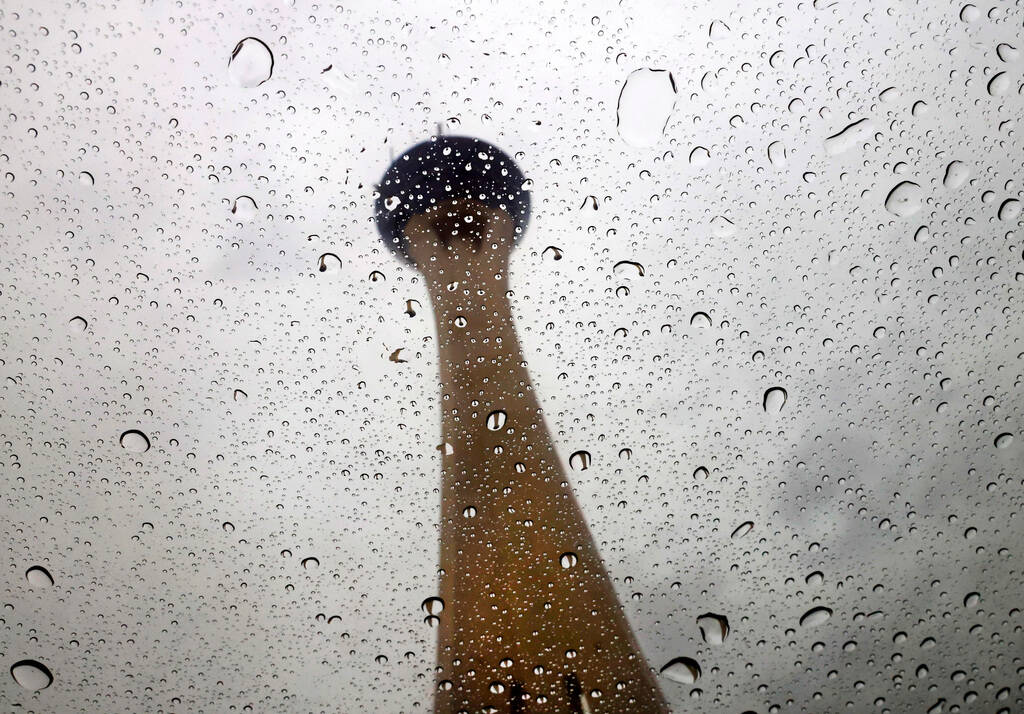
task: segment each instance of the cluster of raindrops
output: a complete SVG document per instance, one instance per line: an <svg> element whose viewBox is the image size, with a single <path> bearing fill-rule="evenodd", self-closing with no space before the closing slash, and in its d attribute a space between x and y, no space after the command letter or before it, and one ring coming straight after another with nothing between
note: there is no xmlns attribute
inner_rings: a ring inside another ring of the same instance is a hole
<svg viewBox="0 0 1024 714"><path fill-rule="evenodd" d="M527 553L532 538L559 530L516 494L544 482L577 500L650 669L674 711L1022 712L1021 496L1024 359L1020 321L1024 266L1020 118L1024 108L1023 9L1011 3L811 1L798 5L631 4L539 6L494 3L439 14L424 3L255 4L235 19L215 4L34 4L0 14L4 122L0 131L0 388L0 514L10 554L0 626L8 709L31 711L311 711L339 701L349 710L428 711L437 691L459 696L458 676L436 672L436 639L460 603L439 590L438 534L447 524L501 552ZM500 280L523 358L501 361L476 332L486 323L467 275L451 275L447 290L463 302L439 328L428 282L378 240L372 214L382 172L407 145L439 132L482 136L506 149L524 171L535 211ZM477 428L509 457L507 470L441 515L442 471L474 446L437 433L454 397L438 379L440 334L478 340L463 364L525 364L531 378L496 396L483 381L457 423ZM535 663L495 654L486 688L498 703L516 687L512 673L575 670L581 701L597 714L632 684L586 668L591 622ZM572 542L534 554L553 582L571 582L582 602L595 562L586 549ZM492 574L488 608L519 623L527 604L500 600L514 574ZM543 413L525 419L510 405L523 394L537 395ZM525 448L544 422L557 454Z"/></svg>

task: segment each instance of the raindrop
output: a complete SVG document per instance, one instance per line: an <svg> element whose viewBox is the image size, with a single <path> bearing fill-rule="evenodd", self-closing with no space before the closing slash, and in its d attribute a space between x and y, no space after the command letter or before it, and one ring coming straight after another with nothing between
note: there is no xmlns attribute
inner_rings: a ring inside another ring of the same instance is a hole
<svg viewBox="0 0 1024 714"><path fill-rule="evenodd" d="M812 627L820 625L829 620L833 612L831 609L824 607L816 607L807 611L799 620L800 625L806 627Z"/></svg>
<svg viewBox="0 0 1024 714"><path fill-rule="evenodd" d="M318 258L317 265L318 272L331 275L340 273L342 266L342 261L335 253L324 253Z"/></svg>
<svg viewBox="0 0 1024 714"><path fill-rule="evenodd" d="M693 313L690 319L690 325L701 328L708 328L712 327L712 321L709 315L704 312L700 311Z"/></svg>
<svg viewBox="0 0 1024 714"><path fill-rule="evenodd" d="M35 588L42 587L49 587L53 585L54 581L50 573L46 569L41 566L33 566L28 569L25 574L26 579L31 587Z"/></svg>
<svg viewBox="0 0 1024 714"><path fill-rule="evenodd" d="M257 214L258 208L254 199L247 195L243 195L236 198L232 205L231 212L239 222L248 222L255 218Z"/></svg>
<svg viewBox="0 0 1024 714"><path fill-rule="evenodd" d="M889 87L879 92L879 98L882 102L889 103L896 102L902 95L896 87Z"/></svg>
<svg viewBox="0 0 1024 714"><path fill-rule="evenodd" d="M777 168L784 168L787 163L787 150L781 141L774 141L768 145L767 152L770 163Z"/></svg>
<svg viewBox="0 0 1024 714"><path fill-rule="evenodd" d="M274 62L273 54L268 46L262 41L253 37L247 37L240 41L233 50L228 64L228 74L231 81L235 86L246 88L255 88L270 79L273 70Z"/></svg>
<svg viewBox="0 0 1024 714"><path fill-rule="evenodd" d="M590 466L592 461L592 457L589 451L583 450L579 450L572 453L569 460L570 466L575 470L580 471L587 470Z"/></svg>
<svg viewBox="0 0 1024 714"><path fill-rule="evenodd" d="M550 255L551 259L555 261L560 261L563 257L563 251L559 248L552 245L545 248L542 253L542 257Z"/></svg>
<svg viewBox="0 0 1024 714"><path fill-rule="evenodd" d="M822 584L824 579L824 574L820 571L814 571L806 576L805 581L806 584L812 586L817 586Z"/></svg>
<svg viewBox="0 0 1024 714"><path fill-rule="evenodd" d="M88 328L88 321L84 318L80 316L76 316L69 321L68 326L69 331L73 333L82 333Z"/></svg>
<svg viewBox="0 0 1024 714"><path fill-rule="evenodd" d="M235 389L233 392L233 400L236 402L248 400L248 396L246 392L240 389Z"/></svg>
<svg viewBox="0 0 1024 714"><path fill-rule="evenodd" d="M80 172L78 177L81 184L87 186L92 186L95 184L95 180L93 176L90 172L86 171Z"/></svg>
<svg viewBox="0 0 1024 714"><path fill-rule="evenodd" d="M964 607L973 607L977 606L980 601L980 594L976 592L970 592L964 599Z"/></svg>
<svg viewBox="0 0 1024 714"><path fill-rule="evenodd" d="M473 506L466 506L463 510L462 514L465 518L470 519L476 517L477 513L477 509Z"/></svg>
<svg viewBox="0 0 1024 714"><path fill-rule="evenodd" d="M711 233L713 237L723 239L733 237L736 232L736 226L732 221L722 216L716 216L710 220Z"/></svg>
<svg viewBox="0 0 1024 714"><path fill-rule="evenodd" d="M1020 56L1020 52L1013 46L1006 43L1000 43L996 49L997 55L1002 62L1015 62Z"/></svg>
<svg viewBox="0 0 1024 714"><path fill-rule="evenodd" d="M572 552L567 552L560 555L559 561L562 568L567 569L575 567L578 562L578 558L576 554Z"/></svg>
<svg viewBox="0 0 1024 714"><path fill-rule="evenodd" d="M426 614L436 616L441 614L445 606L443 599L436 597L427 597L421 604L421 608Z"/></svg>
<svg viewBox="0 0 1024 714"><path fill-rule="evenodd" d="M671 681L683 684L693 684L701 677L701 669L698 663L690 657L678 657L669 662L661 668L660 673L667 679Z"/></svg>
<svg viewBox="0 0 1024 714"><path fill-rule="evenodd" d="M959 188L966 182L969 177L970 173L969 167L963 162L959 161L953 161L947 166L943 180L944 187L948 189L955 189Z"/></svg>
<svg viewBox="0 0 1024 714"><path fill-rule="evenodd" d="M318 568L320 564L319 560L315 557L308 557L301 560L301 565L304 569L309 570Z"/></svg>
<svg viewBox="0 0 1024 714"><path fill-rule="evenodd" d="M226 521L222 523L222 528L225 532L230 533L234 532L235 526L230 522Z"/></svg>
<svg viewBox="0 0 1024 714"><path fill-rule="evenodd" d="M901 217L908 217L914 215L922 209L923 193L919 185L910 181L903 181L895 186L886 197L884 204L885 209L892 214Z"/></svg>
<svg viewBox="0 0 1024 714"><path fill-rule="evenodd" d="M129 452L136 453L145 453L150 447L150 442L147 436L143 432L133 429L122 433L120 437L120 445Z"/></svg>
<svg viewBox="0 0 1024 714"><path fill-rule="evenodd" d="M704 613L696 619L696 623L700 629L702 637L705 643L712 645L722 645L727 638L729 633L729 624L726 617L712 613Z"/></svg>
<svg viewBox="0 0 1024 714"><path fill-rule="evenodd" d="M49 687L53 681L53 675L45 665L35 660L21 660L12 665L10 671L17 684L26 689L33 691L38 691Z"/></svg>
<svg viewBox="0 0 1024 714"><path fill-rule="evenodd" d="M1004 201L999 207L997 216L1000 220L1007 221L1014 220L1021 214L1021 203L1019 200L1011 198Z"/></svg>
<svg viewBox="0 0 1024 714"><path fill-rule="evenodd" d="M624 274L629 275L636 275L642 278L645 274L644 266L637 262L625 260L623 260L616 263L613 267L613 272L620 275Z"/></svg>
<svg viewBox="0 0 1024 714"><path fill-rule="evenodd" d="M981 11L973 4L966 4L961 8L960 15L960 19L965 22L970 23L977 21L981 16Z"/></svg>
<svg viewBox="0 0 1024 714"><path fill-rule="evenodd" d="M635 147L648 147L657 143L661 138L670 118L675 105L677 89L671 72L664 70L656 70L642 68L634 71L627 78L620 93L617 110L617 128L620 136L629 145Z"/></svg>
<svg viewBox="0 0 1024 714"><path fill-rule="evenodd" d="M733 539L741 538L751 531L755 524L751 521L747 521L742 523L732 532L731 537Z"/></svg>
<svg viewBox="0 0 1024 714"><path fill-rule="evenodd" d="M999 72L991 78L987 86L987 90L990 96L1004 96L1009 92L1011 85L1011 80L1006 72Z"/></svg>
<svg viewBox="0 0 1024 714"><path fill-rule="evenodd" d="M1001 449L1008 448L1013 442L1013 435L1010 433L1001 433L995 438L994 443L995 447Z"/></svg>
<svg viewBox="0 0 1024 714"><path fill-rule="evenodd" d="M697 146L689 153L689 163L693 166L700 168L706 166L710 163L711 159L710 153L707 148L701 146Z"/></svg>
<svg viewBox="0 0 1024 714"><path fill-rule="evenodd" d="M768 389L764 394L763 399L763 407L765 412L773 414L781 412L788 398L788 393L784 388L778 387Z"/></svg>
<svg viewBox="0 0 1024 714"><path fill-rule="evenodd" d="M870 137L873 127L868 119L861 119L848 125L837 133L825 139L824 144L826 155L835 156L844 153Z"/></svg>
<svg viewBox="0 0 1024 714"><path fill-rule="evenodd" d="M490 412L486 418L486 425L489 430L493 431L497 431L503 428L507 420L507 413L503 410L495 410Z"/></svg>

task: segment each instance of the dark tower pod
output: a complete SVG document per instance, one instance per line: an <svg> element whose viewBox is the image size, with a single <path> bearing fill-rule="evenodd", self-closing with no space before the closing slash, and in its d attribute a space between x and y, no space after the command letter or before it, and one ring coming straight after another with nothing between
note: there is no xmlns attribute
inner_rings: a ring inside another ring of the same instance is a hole
<svg viewBox="0 0 1024 714"><path fill-rule="evenodd" d="M512 158L496 146L477 138L465 136L434 136L411 147L394 160L380 180L375 205L376 222L383 242L405 262L411 263L403 231L409 219L433 206L453 199L472 198L490 207L504 209L515 222L518 237L524 233L530 218L530 193L525 187L526 179Z"/></svg>

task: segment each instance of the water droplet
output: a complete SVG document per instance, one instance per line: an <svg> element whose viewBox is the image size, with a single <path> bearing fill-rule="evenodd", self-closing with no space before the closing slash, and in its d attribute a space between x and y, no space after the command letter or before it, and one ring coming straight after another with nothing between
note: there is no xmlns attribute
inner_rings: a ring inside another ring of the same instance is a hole
<svg viewBox="0 0 1024 714"><path fill-rule="evenodd" d="M79 182L83 185L88 186L92 186L95 184L95 180L93 176L89 171L83 171L78 174Z"/></svg>
<svg viewBox="0 0 1024 714"><path fill-rule="evenodd" d="M477 514L477 509L473 506L466 506L463 510L462 515L468 519L475 518Z"/></svg>
<svg viewBox="0 0 1024 714"><path fill-rule="evenodd" d="M143 432L133 429L122 433L120 437L120 444L123 448L132 453L145 453L150 447L150 442L147 436Z"/></svg>
<svg viewBox="0 0 1024 714"><path fill-rule="evenodd" d="M700 629L702 637L705 643L712 645L722 645L727 638L730 630L728 621L726 617L712 613L706 613L701 615L696 619L696 623Z"/></svg>
<svg viewBox="0 0 1024 714"><path fill-rule="evenodd" d="M737 539L742 537L751 531L755 524L751 521L745 521L735 528L731 535L731 539Z"/></svg>
<svg viewBox="0 0 1024 714"><path fill-rule="evenodd" d="M507 413L503 410L495 410L490 412L486 418L486 425L489 430L493 431L497 431L501 429L505 426L507 419Z"/></svg>
<svg viewBox="0 0 1024 714"><path fill-rule="evenodd" d="M962 21L969 23L977 21L981 16L981 11L973 4L965 4L961 9L959 16Z"/></svg>
<svg viewBox="0 0 1024 714"><path fill-rule="evenodd" d="M727 24L720 20L714 20L710 23L709 30L709 38L713 40L718 40L727 38L729 35L730 29Z"/></svg>
<svg viewBox="0 0 1024 714"><path fill-rule="evenodd" d="M587 470L590 466L592 461L592 457L589 451L583 450L579 450L572 453L569 460L570 466L575 470L580 471Z"/></svg>
<svg viewBox="0 0 1024 714"><path fill-rule="evenodd" d="M667 679L671 681L683 684L694 684L700 677L702 672L700 666L694 659L687 657L678 657L669 662L661 668L660 673Z"/></svg>
<svg viewBox="0 0 1024 714"><path fill-rule="evenodd" d="M882 102L889 103L895 102L902 96L899 90L895 87L889 87L879 92L879 98Z"/></svg>
<svg viewBox="0 0 1024 714"><path fill-rule="evenodd" d="M698 311L692 314L689 325L701 328L708 328L712 327L712 321L710 317L707 313Z"/></svg>
<svg viewBox="0 0 1024 714"><path fill-rule="evenodd" d="M763 407L765 412L770 414L781 413L788 397L788 393L784 388L778 387L768 389L764 394L763 399Z"/></svg>
<svg viewBox="0 0 1024 714"><path fill-rule="evenodd" d="M567 569L575 567L578 562L578 558L576 554L572 552L567 552L560 555L559 561L562 568Z"/></svg>
<svg viewBox="0 0 1024 714"><path fill-rule="evenodd" d="M53 675L47 667L38 661L25 659L17 662L11 667L10 671L17 684L26 689L33 691L38 691L49 687L53 681Z"/></svg>
<svg viewBox="0 0 1024 714"><path fill-rule="evenodd" d="M236 198L232 205L231 212L238 221L245 223L253 220L256 216L258 211L258 207L254 199L247 195L243 195Z"/></svg>
<svg viewBox="0 0 1024 714"><path fill-rule="evenodd" d="M661 138L670 118L675 105L677 89L671 72L664 70L656 70L642 68L632 72L627 78L619 95L617 113L617 129L622 139L629 145L635 147L648 147L657 143Z"/></svg>
<svg viewBox="0 0 1024 714"><path fill-rule="evenodd" d="M949 163L946 169L943 181L944 187L948 189L955 189L959 188L966 182L970 175L970 168L963 162L955 160Z"/></svg>
<svg viewBox="0 0 1024 714"><path fill-rule="evenodd" d="M737 230L735 224L730 220L722 216L714 216L710 222L710 230L713 237L723 239L733 237Z"/></svg>
<svg viewBox="0 0 1024 714"><path fill-rule="evenodd" d="M805 581L806 584L812 586L817 586L822 584L824 579L824 574L820 571L814 571L806 576Z"/></svg>
<svg viewBox="0 0 1024 714"><path fill-rule="evenodd" d="M1003 96L1007 94L1011 87L1011 77L1005 72L999 72L991 78L987 86L987 90L990 96Z"/></svg>
<svg viewBox="0 0 1024 714"><path fill-rule="evenodd" d="M234 389L233 394L233 400L236 402L245 401L249 398L246 392L240 389Z"/></svg>
<svg viewBox="0 0 1024 714"><path fill-rule="evenodd" d="M711 155L707 148L701 146L697 146L690 152L688 161L691 165L699 168L707 166L711 160Z"/></svg>
<svg viewBox="0 0 1024 714"><path fill-rule="evenodd" d="M973 608L973 607L977 606L980 601L980 594L976 592L971 592L965 597L964 602L964 606Z"/></svg>
<svg viewBox="0 0 1024 714"><path fill-rule="evenodd" d="M426 614L436 616L441 614L445 606L443 599L436 597L427 597L421 604L421 608Z"/></svg>
<svg viewBox="0 0 1024 714"><path fill-rule="evenodd" d="M240 41L233 50L228 64L228 74L231 81L235 86L246 88L254 88L269 80L272 74L274 62L273 54L268 46L262 41L253 37L247 37Z"/></svg>
<svg viewBox="0 0 1024 714"><path fill-rule="evenodd" d="M225 532L229 533L234 532L235 526L230 522L226 521L222 523L222 528Z"/></svg>
<svg viewBox="0 0 1024 714"><path fill-rule="evenodd" d="M1013 435L1010 433L1001 433L995 438L994 443L995 447L1001 449L1008 448L1013 442Z"/></svg>
<svg viewBox="0 0 1024 714"><path fill-rule="evenodd" d="M308 570L312 570L318 568L320 564L319 560L315 557L308 557L301 560L301 565L304 569Z"/></svg>
<svg viewBox="0 0 1024 714"><path fill-rule="evenodd" d="M787 150L781 141L774 141L768 145L767 151L769 160L772 165L777 168L784 168L787 164Z"/></svg>
<svg viewBox="0 0 1024 714"><path fill-rule="evenodd" d="M542 253L542 257L550 257L552 260L557 261L561 260L563 257L563 251L559 248L552 245L545 248Z"/></svg>
<svg viewBox="0 0 1024 714"><path fill-rule="evenodd" d="M997 55L1001 61L1009 63L1010 62L1015 62L1020 56L1020 52L1013 46L1006 43L1002 43L997 46L996 51Z"/></svg>
<svg viewBox="0 0 1024 714"><path fill-rule="evenodd" d="M342 266L342 261L335 253L323 253L318 259L317 264L317 271L322 274L333 275L340 273Z"/></svg>
<svg viewBox="0 0 1024 714"><path fill-rule="evenodd" d="M80 316L76 316L69 321L68 326L69 331L73 333L82 333L88 328L88 321L84 318Z"/></svg>
<svg viewBox="0 0 1024 714"><path fill-rule="evenodd" d="M1004 201L1000 206L998 210L998 217L1000 220L1007 221L1016 220L1021 212L1021 203L1019 200L1011 198Z"/></svg>
<svg viewBox="0 0 1024 714"><path fill-rule="evenodd" d="M816 607L807 611L799 620L800 625L806 627L812 627L820 625L829 620L833 612L831 609L824 607Z"/></svg>
<svg viewBox="0 0 1024 714"><path fill-rule="evenodd" d="M892 214L901 217L909 217L919 212L922 208L923 194L921 187L916 183L909 181L903 181L895 186L886 197L884 204L885 209Z"/></svg>
<svg viewBox="0 0 1024 714"><path fill-rule="evenodd" d="M620 275L635 275L641 277L645 276L645 271L643 265L635 261L623 260L617 262L613 267L613 273Z"/></svg>
<svg viewBox="0 0 1024 714"><path fill-rule="evenodd" d="M871 122L867 119L860 119L848 125L837 133L825 139L824 146L826 153L830 156L835 156L844 153L869 138L873 129Z"/></svg>
<svg viewBox="0 0 1024 714"><path fill-rule="evenodd" d="M54 581L50 573L46 569L41 566L33 566L28 569L25 574L26 579L31 587L35 588L44 587L49 587L53 585Z"/></svg>

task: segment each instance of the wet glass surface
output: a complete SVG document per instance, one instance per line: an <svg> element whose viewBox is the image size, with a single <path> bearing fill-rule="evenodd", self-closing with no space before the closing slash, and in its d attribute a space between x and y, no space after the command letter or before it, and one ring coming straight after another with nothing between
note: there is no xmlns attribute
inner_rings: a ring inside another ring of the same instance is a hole
<svg viewBox="0 0 1024 714"><path fill-rule="evenodd" d="M436 639L455 609L439 595L442 466L460 445L442 441L439 343L427 281L380 242L373 214L380 175L408 147L437 133L482 137L515 157L532 195L532 215L508 265L511 315L551 440L645 660L673 712L1012 712L1022 710L1022 403L1024 246L1021 228L1022 9L1006 3L820 2L774 4L432 3L17 3L0 9L0 385L0 518L6 543L0 617L0 701L30 711L429 711L448 679L436 670ZM616 672L579 667L572 684L590 712L614 711ZM452 506L460 529L483 528L506 495L500 489ZM564 649L529 670L588 656L571 641L603 626L599 617L563 631ZM546 560L554 577L579 578L588 554L559 548ZM487 432L520 428L498 403L478 415ZM511 677L491 684L496 703L518 686ZM540 516L521 506L515 516L541 531ZM452 329L474 329L474 316L455 315Z"/></svg>

